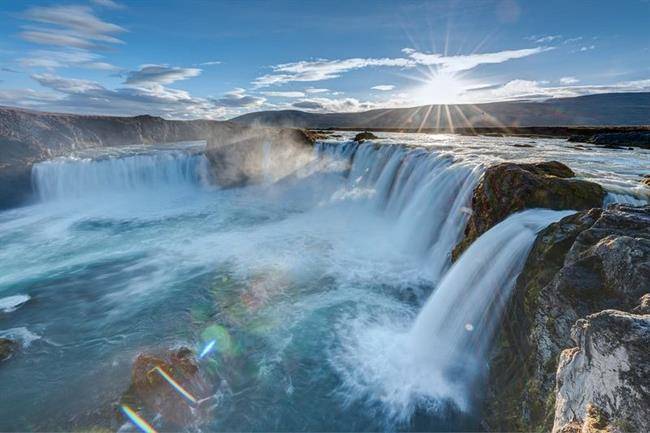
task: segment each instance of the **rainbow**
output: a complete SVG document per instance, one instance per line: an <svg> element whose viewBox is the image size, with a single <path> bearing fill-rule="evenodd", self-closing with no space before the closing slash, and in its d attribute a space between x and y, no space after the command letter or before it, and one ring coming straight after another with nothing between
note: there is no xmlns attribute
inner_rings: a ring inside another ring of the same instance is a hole
<svg viewBox="0 0 650 433"><path fill-rule="evenodd" d="M176 381L168 374L162 369L158 366L150 371L155 371L159 373L179 394L193 404L197 404L198 402L196 398L185 389Z"/></svg>
<svg viewBox="0 0 650 433"><path fill-rule="evenodd" d="M121 409L125 416L139 429L144 433L157 433L157 431L145 420L140 416L132 409L128 406L122 403Z"/></svg>
<svg viewBox="0 0 650 433"><path fill-rule="evenodd" d="M199 357L199 359L203 358L206 355L213 349L216 343L216 340L211 340L211 341L207 343L207 344L200 354Z"/></svg>

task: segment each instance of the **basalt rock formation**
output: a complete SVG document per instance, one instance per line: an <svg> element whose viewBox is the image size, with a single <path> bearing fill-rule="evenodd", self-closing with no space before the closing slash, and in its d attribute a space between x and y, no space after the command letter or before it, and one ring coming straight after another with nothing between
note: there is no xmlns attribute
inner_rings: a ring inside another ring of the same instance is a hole
<svg viewBox="0 0 650 433"><path fill-rule="evenodd" d="M466 226L463 240L457 245L452 254L454 261L475 239L511 214L528 208L545 208L559 210L583 210L601 206L606 193L601 186L592 182L576 179L572 170L561 162L551 161L531 164L517 163L502 163L489 167L484 174L474 192L471 205L472 214Z"/></svg>
<svg viewBox="0 0 650 433"><path fill-rule="evenodd" d="M359 142L366 140L378 139L380 137L378 137L374 134L371 132L366 131L356 134L354 138L354 141Z"/></svg>
<svg viewBox="0 0 650 433"><path fill-rule="evenodd" d="M492 429L515 431L550 431L555 421L556 430L594 422L621 423L638 431L648 431L638 418L625 415L643 406L645 419L650 418L650 407L647 403L648 383L628 375L636 371L642 372L648 369L647 336L647 294L650 289L650 206L640 207L614 205L604 209L594 209L577 213L551 225L540 233L518 279L492 355L486 410L486 422ZM646 353L641 357L638 347L645 348ZM634 314L606 311L613 309ZM571 350L560 357L564 349Z"/></svg>

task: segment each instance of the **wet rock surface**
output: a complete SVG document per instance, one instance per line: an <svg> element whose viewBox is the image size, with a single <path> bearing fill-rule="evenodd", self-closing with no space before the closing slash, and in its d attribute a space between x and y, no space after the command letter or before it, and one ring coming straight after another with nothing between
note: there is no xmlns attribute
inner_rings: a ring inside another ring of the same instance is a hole
<svg viewBox="0 0 650 433"><path fill-rule="evenodd" d="M366 140L378 139L380 137L378 137L374 134L371 132L367 131L359 133L354 136L354 141L359 142Z"/></svg>
<svg viewBox="0 0 650 433"><path fill-rule="evenodd" d="M648 304L644 296L650 289L650 206L640 207L615 205L605 209L593 209L575 214L551 225L540 233L515 286L513 297L504 318L501 333L492 355L488 400L486 404L486 421L491 428L498 430L548 431L553 427L556 399L555 393L557 368L560 352L576 346L571 331L579 319L610 309L642 313ZM617 390L602 390L614 394Z"/></svg>
<svg viewBox="0 0 650 433"><path fill-rule="evenodd" d="M0 338L0 362L8 360L15 353L19 346L17 342L13 340L6 338Z"/></svg>
<svg viewBox="0 0 650 433"><path fill-rule="evenodd" d="M120 400L120 404L125 404L137 411L143 412L152 416L159 415L168 426L177 428L191 425L199 420L204 420L207 415L208 408L200 405L189 402L163 378L156 368L160 368L198 400L209 395L209 386L200 371L198 362L190 349L181 347L160 355L142 353L135 359L132 369L131 384Z"/></svg>
<svg viewBox="0 0 650 433"><path fill-rule="evenodd" d="M452 254L454 261L475 239L511 214L528 208L545 208L557 210L582 210L600 207L606 194L600 185L575 178L573 171L565 165L556 161L529 164L517 163L502 163L488 168L484 174L473 194L471 207L473 212L466 226L463 240L457 245Z"/></svg>

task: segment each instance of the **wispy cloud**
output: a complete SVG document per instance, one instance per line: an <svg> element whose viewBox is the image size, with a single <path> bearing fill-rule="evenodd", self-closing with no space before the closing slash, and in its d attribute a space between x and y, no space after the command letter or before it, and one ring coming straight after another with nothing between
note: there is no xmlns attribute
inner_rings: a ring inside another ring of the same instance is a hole
<svg viewBox="0 0 650 433"><path fill-rule="evenodd" d="M18 60L21 66L28 68L43 68L50 69L73 67L79 67L89 69L94 69L112 71L121 69L101 60L102 56L85 50L69 49L67 50L36 50L28 52L27 56Z"/></svg>
<svg viewBox="0 0 650 433"><path fill-rule="evenodd" d="M252 108L261 106L266 100L266 98L249 95L246 94L246 90L242 88L237 88L224 94L221 98L211 99L211 100L216 106L234 108Z"/></svg>
<svg viewBox="0 0 650 433"><path fill-rule="evenodd" d="M304 89L305 93L314 94L322 93L326 93L330 91L329 89L325 88L315 88L312 87Z"/></svg>
<svg viewBox="0 0 650 433"><path fill-rule="evenodd" d="M126 77L125 84L134 85L165 84L169 84L178 81L198 76L202 70L198 68L189 68L173 67L166 65L143 65L137 70L128 72Z"/></svg>
<svg viewBox="0 0 650 433"><path fill-rule="evenodd" d="M261 92L263 95L271 97L296 98L298 98L306 96L307 95L303 92L299 91L267 91L265 92Z"/></svg>
<svg viewBox="0 0 650 433"><path fill-rule="evenodd" d="M378 107L377 103L369 102L364 102L354 98L342 98L338 99L334 98L309 98L297 101L291 104L292 108L297 108L302 110L320 112L354 112L372 109Z"/></svg>
<svg viewBox="0 0 650 433"><path fill-rule="evenodd" d="M91 3L101 7L104 7L110 9L123 9L127 6L125 6L112 0L91 0Z"/></svg>
<svg viewBox="0 0 650 433"><path fill-rule="evenodd" d="M216 60L214 61L210 61L199 63L199 66L208 66L219 65L223 62L219 61L216 61Z"/></svg>
<svg viewBox="0 0 650 433"><path fill-rule="evenodd" d="M562 35L556 34L554 35L547 35L543 36L533 35L525 38L525 39L533 42L542 44L545 43L549 43L558 40L562 39Z"/></svg>
<svg viewBox="0 0 650 433"><path fill-rule="evenodd" d="M86 49L103 47L107 44L120 44L124 42L114 35L126 31L123 27L105 21L96 16L90 7L78 5L61 5L59 6L40 6L30 8L23 14L23 18L36 24L25 26L19 36L28 41L40 44L80 48Z"/></svg>
<svg viewBox="0 0 650 433"><path fill-rule="evenodd" d="M20 95L3 95L7 97L16 97L11 104L30 105L53 110L79 112L86 113L90 112L106 114L137 114L148 113L173 118L223 118L227 111L204 98L195 97L183 90L171 89L158 84L151 84L145 87L123 87L115 89L109 89L96 81L67 78L51 73L42 74L33 74L32 78L45 88L55 93L31 91ZM6 103L2 95L0 95L0 103Z"/></svg>
<svg viewBox="0 0 650 433"><path fill-rule="evenodd" d="M372 90L385 91L390 91L394 89L396 87L393 85L379 85L371 87Z"/></svg>
<svg viewBox="0 0 650 433"><path fill-rule="evenodd" d="M580 80L574 77L570 76L566 76L559 79L559 81L561 84L568 85L575 84L579 82Z"/></svg>
<svg viewBox="0 0 650 433"><path fill-rule="evenodd" d="M401 51L408 57L390 58L356 58L333 60L322 59L310 61L302 61L272 66L273 72L256 78L252 83L257 87L263 87L291 82L313 82L336 78L347 72L370 67L388 67L411 68L421 65L430 66L435 66L450 72L457 72L472 69L482 64L494 64L529 56L553 49L552 47L537 47L525 49L500 51L489 53L449 56L436 53L422 53L408 47Z"/></svg>

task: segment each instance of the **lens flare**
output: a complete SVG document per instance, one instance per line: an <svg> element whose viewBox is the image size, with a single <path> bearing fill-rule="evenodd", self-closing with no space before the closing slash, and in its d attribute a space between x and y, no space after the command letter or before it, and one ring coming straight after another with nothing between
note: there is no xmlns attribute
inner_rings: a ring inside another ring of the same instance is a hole
<svg viewBox="0 0 650 433"><path fill-rule="evenodd" d="M212 351L216 343L216 340L212 339L214 340L209 341L200 354L198 358L201 359L205 356Z"/></svg>
<svg viewBox="0 0 650 433"><path fill-rule="evenodd" d="M159 367L156 367L150 371L155 371L159 373L163 378L165 380L184 398L193 404L197 404L197 399L185 389L176 381L172 377Z"/></svg>
<svg viewBox="0 0 650 433"><path fill-rule="evenodd" d="M121 409L124 415L139 429L144 433L158 433L151 425L128 406L123 404L121 405Z"/></svg>

